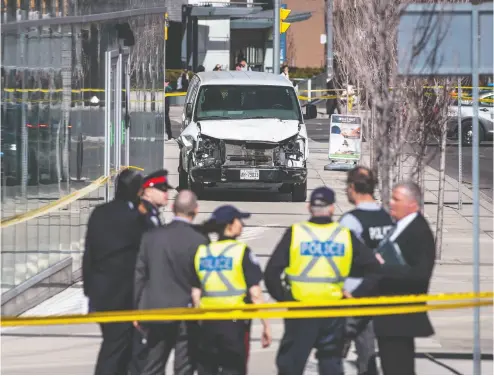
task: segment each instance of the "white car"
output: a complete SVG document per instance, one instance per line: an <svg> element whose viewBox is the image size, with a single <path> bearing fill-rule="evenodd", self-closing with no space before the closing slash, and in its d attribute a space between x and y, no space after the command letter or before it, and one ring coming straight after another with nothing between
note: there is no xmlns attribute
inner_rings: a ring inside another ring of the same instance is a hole
<svg viewBox="0 0 494 376"><path fill-rule="evenodd" d="M226 188L261 189L277 188L283 192L291 192L293 201L305 201L307 193L307 168L306 164L309 153L308 139L304 118L317 118L317 108L311 105L307 107L307 115L303 115L295 90L291 82L280 76L270 73L247 71L217 71L198 73L192 78L186 95L180 136L176 139L180 148L179 169L179 189L190 189L200 196L205 186L222 186Z"/></svg>
<svg viewBox="0 0 494 376"><path fill-rule="evenodd" d="M454 138L458 138L458 115L460 111L462 130L462 143L465 145L471 145L473 134L472 128L473 120L473 109L471 101L462 101L461 107L455 106L451 106L448 110L448 136ZM494 92L490 91L491 92L485 92L480 95L478 118L479 122L479 140L480 142L489 140L490 142L493 138L494 130Z"/></svg>

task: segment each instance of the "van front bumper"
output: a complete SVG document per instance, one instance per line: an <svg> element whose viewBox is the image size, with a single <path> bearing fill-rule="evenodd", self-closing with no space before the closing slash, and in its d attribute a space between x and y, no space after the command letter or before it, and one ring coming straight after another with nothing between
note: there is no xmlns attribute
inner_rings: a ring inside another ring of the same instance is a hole
<svg viewBox="0 0 494 376"><path fill-rule="evenodd" d="M190 172L191 177L194 182L203 184L208 183L236 182L261 183L304 183L307 178L307 168L296 167L284 168L279 167L273 168L221 168L199 167L193 167ZM247 177L243 170L248 170Z"/></svg>

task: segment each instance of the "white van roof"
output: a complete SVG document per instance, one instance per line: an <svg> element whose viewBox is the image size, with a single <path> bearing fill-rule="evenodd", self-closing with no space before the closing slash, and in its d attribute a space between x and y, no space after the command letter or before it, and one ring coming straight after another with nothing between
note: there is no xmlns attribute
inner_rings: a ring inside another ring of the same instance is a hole
<svg viewBox="0 0 494 376"><path fill-rule="evenodd" d="M210 72L203 72L197 73L202 85L255 85L278 86L282 86L293 87L292 82L281 76L272 73L252 71L214 71Z"/></svg>

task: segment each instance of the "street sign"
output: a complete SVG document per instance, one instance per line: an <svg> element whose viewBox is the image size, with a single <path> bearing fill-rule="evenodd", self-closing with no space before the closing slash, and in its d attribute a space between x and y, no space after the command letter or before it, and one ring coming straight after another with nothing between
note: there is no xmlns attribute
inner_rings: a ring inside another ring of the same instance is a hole
<svg viewBox="0 0 494 376"><path fill-rule="evenodd" d="M361 127L362 121L360 116L334 114L331 115L328 157L331 163L341 163L354 165L356 162L360 161L361 155Z"/></svg>
<svg viewBox="0 0 494 376"><path fill-rule="evenodd" d="M472 106L473 114L472 129L473 133L472 150L473 222L473 289L475 293L480 293L480 251L479 164L479 124L478 120L479 104L479 74L493 75L493 11L492 2L488 3L468 4L410 4L403 9L398 28L398 73L405 76L455 76L468 75L472 77ZM481 373L480 307L474 307L473 328L474 339L473 350L473 374L477 375Z"/></svg>
<svg viewBox="0 0 494 376"><path fill-rule="evenodd" d="M481 45L478 55L478 74L492 75L493 66L493 12L492 3L486 3L475 6L471 4L448 4L411 4L406 7L400 18L398 29L398 71L400 75L415 76L431 76L472 75L474 65L472 35L473 10L476 8L478 25L477 31Z"/></svg>

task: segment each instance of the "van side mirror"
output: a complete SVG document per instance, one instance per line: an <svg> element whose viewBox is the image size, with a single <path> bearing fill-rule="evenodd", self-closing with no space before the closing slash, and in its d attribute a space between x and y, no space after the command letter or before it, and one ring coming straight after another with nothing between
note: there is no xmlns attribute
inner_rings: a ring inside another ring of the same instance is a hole
<svg viewBox="0 0 494 376"><path fill-rule="evenodd" d="M311 104L307 104L305 108L306 108L306 112L303 116L304 120L309 120L317 118L317 109L316 105Z"/></svg>

